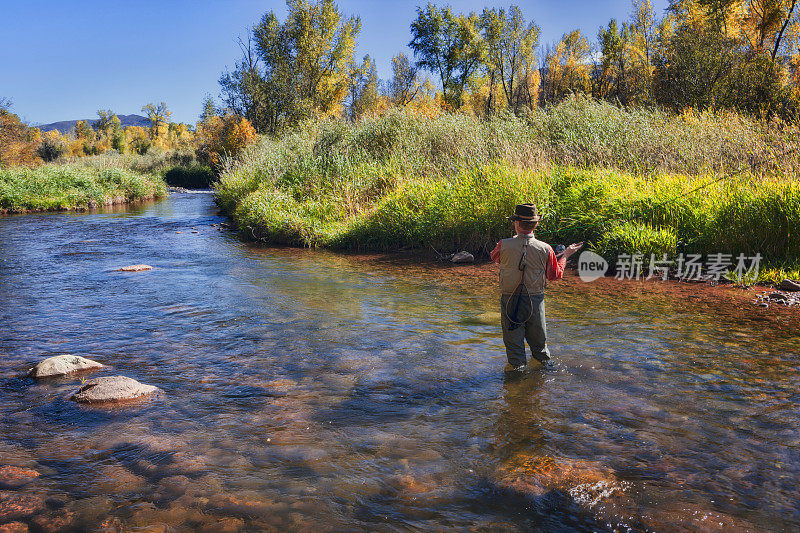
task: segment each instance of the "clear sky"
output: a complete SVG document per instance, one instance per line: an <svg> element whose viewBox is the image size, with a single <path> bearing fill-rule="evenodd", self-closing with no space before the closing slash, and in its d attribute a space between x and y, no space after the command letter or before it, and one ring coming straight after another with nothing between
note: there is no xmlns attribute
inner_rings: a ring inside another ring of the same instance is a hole
<svg viewBox="0 0 800 533"><path fill-rule="evenodd" d="M119 114L139 114L142 106L151 101L166 101L174 121L194 123L201 110L201 101L205 94L219 95L218 78L227 66L233 67L240 54L236 40L271 9L283 20L286 10L284 1L250 0L70 0L0 0L0 96L12 98L14 112L31 124L95 117L97 109L108 108ZM458 12L479 11L485 6L496 7L520 6L528 20L533 19L542 29L542 44L555 43L564 32L579 28L594 42L599 28L611 18L627 19L631 13L630 0L525 0L501 2L490 0L455 0L448 3ZM361 15L362 29L358 42L358 57L368 53L375 59L380 79L390 77L392 56L401 51L408 54L409 30L417 5L424 5L428 0L338 0L342 12ZM651 0L658 17L662 14L668 0Z"/></svg>

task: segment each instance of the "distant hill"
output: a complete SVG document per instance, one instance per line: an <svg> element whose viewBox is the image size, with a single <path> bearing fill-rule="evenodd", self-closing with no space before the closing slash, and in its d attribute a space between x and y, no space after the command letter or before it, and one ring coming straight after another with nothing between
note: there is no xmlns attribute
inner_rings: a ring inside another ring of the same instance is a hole
<svg viewBox="0 0 800 533"><path fill-rule="evenodd" d="M79 120L69 120L40 125L37 127L43 132L57 130L62 133L65 133L73 129ZM149 121L147 117L133 114L129 115L117 115L121 122L122 127L133 126L141 126L145 127L149 126ZM83 119L84 121L93 126L97 123L97 119Z"/></svg>

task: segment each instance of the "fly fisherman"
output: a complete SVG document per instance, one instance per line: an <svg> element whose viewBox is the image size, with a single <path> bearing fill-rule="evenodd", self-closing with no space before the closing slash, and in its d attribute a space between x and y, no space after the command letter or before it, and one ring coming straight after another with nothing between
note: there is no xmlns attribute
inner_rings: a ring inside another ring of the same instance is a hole
<svg viewBox="0 0 800 533"><path fill-rule="evenodd" d="M516 205L514 214L507 219L514 221L516 236L501 240L490 254L492 260L500 265L501 311L501 321L508 362L505 368L506 373L526 370L525 339L530 346L533 358L543 365L549 358L549 351L546 344L546 334L544 292L547 280L554 281L562 278L567 259L581 248L583 243L572 244L558 257L550 245L535 238L533 232L541 218L533 204Z"/></svg>

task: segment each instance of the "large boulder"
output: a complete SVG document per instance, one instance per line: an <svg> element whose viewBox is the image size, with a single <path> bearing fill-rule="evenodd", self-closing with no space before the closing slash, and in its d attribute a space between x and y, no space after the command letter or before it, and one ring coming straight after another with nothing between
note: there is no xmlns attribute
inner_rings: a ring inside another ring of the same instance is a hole
<svg viewBox="0 0 800 533"><path fill-rule="evenodd" d="M48 358L40 362L29 370L29 376L39 378L57 376L84 371L103 368L102 364L97 362L77 355L66 354Z"/></svg>
<svg viewBox="0 0 800 533"><path fill-rule="evenodd" d="M69 398L73 401L92 404L122 402L142 398L150 395L157 391L157 387L143 384L131 378L123 376L110 376L97 378L84 382L78 391Z"/></svg>

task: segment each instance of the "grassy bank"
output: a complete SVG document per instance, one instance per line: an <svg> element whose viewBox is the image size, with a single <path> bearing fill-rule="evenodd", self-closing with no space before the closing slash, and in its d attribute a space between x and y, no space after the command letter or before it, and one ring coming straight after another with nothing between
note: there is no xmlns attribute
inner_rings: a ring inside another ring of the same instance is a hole
<svg viewBox="0 0 800 533"><path fill-rule="evenodd" d="M98 169L107 169L112 168L126 170L138 173L159 175L169 186L196 189L210 188L215 179L215 175L211 168L198 162L193 151L175 151L161 152L153 151L143 155L110 153L97 156L85 157L74 160L73 163L80 165Z"/></svg>
<svg viewBox="0 0 800 533"><path fill-rule="evenodd" d="M434 246L437 250L485 252L510 230L504 217L521 201L535 201L547 215L538 234L551 243L586 239L597 251L610 258L620 251L651 253L761 253L773 267L762 276L779 277L778 267L796 275L800 248L800 182L794 177L800 169L798 130L753 122L736 115L668 115L655 111L629 111L584 99L574 99L523 118L508 117L485 121L455 114L428 121L400 111L352 125L339 122L312 122L278 139L265 138L227 165L217 188L217 201L247 235L270 242L349 249L385 250Z"/></svg>
<svg viewBox="0 0 800 533"><path fill-rule="evenodd" d="M166 196L166 185L160 177L150 174L142 174L116 168L99 169L74 164L72 165L46 165L35 168L0 169L0 212L9 213L20 212L83 209L92 207L138 201Z"/></svg>

